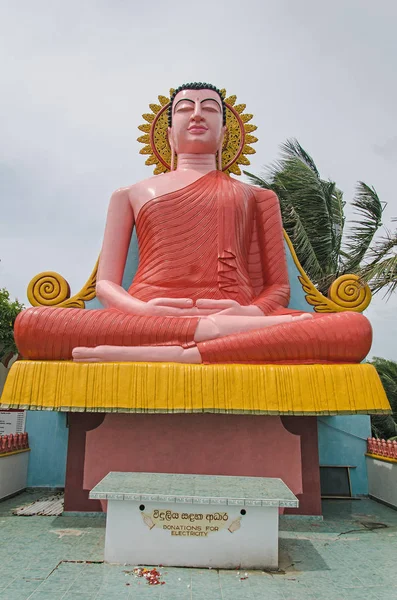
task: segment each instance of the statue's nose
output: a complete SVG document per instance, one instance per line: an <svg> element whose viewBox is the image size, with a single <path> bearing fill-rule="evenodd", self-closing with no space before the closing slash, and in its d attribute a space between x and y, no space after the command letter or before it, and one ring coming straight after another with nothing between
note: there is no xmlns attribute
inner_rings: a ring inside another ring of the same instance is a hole
<svg viewBox="0 0 397 600"><path fill-rule="evenodd" d="M192 119L196 121L200 121L203 118L202 115L201 103L200 102L196 102L195 104L195 108L192 117Z"/></svg>

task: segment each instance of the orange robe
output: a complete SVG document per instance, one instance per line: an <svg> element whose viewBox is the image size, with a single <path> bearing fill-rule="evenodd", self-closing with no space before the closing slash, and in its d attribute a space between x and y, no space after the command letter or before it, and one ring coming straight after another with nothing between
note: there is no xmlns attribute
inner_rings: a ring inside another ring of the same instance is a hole
<svg viewBox="0 0 397 600"><path fill-rule="evenodd" d="M136 223L139 248L139 267L128 292L143 301L161 297L201 299L233 299L243 305L255 304L266 314L301 314L288 308L289 286L280 212L277 198L271 190L255 196L251 188L217 171L213 171L185 188L148 201L140 211ZM26 310L18 316L15 326L15 338L20 352L25 358L51 360L70 359L73 348L79 346L94 347L100 345L129 346L168 345L193 346L198 317L158 317L127 315L114 309L98 310L70 309L40 307ZM372 334L369 322L359 313L315 315L313 320L279 325L197 344L204 362L266 363L271 362L360 362L370 350Z"/></svg>

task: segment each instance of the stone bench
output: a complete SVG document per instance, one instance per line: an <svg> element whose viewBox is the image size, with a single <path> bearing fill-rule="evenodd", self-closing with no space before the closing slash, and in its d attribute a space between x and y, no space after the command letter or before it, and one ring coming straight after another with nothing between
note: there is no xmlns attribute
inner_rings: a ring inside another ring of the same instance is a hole
<svg viewBox="0 0 397 600"><path fill-rule="evenodd" d="M274 569L278 567L278 535L279 509L285 507L298 507L298 500L282 480L273 478L149 473L133 473L111 472L90 491L90 499L106 500L108 504L106 527L105 558L106 562L139 565L163 565L192 567Z"/></svg>

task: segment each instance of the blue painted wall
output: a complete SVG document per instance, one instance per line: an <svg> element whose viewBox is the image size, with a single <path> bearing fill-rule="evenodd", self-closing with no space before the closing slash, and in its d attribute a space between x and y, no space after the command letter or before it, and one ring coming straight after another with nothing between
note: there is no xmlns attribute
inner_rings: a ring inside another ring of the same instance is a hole
<svg viewBox="0 0 397 600"><path fill-rule="evenodd" d="M349 465L357 467L350 470L352 490L352 495L368 495L368 484L365 457L367 437L371 434L370 417L366 415L350 415L348 416L318 417L318 424L319 456L320 465Z"/></svg>
<svg viewBox="0 0 397 600"><path fill-rule="evenodd" d="M368 495L368 488L365 458L366 446L366 440L370 433L370 418L365 415L353 415L349 416L318 417L318 436L320 465L350 465L357 467L351 471L352 495ZM65 478L68 432L66 425L66 414L48 411L27 411L26 430L29 434L30 447L32 448L30 455L28 475L28 487L64 487Z"/></svg>
<svg viewBox="0 0 397 600"><path fill-rule="evenodd" d="M66 460L67 450L68 433L66 417L66 413L47 411L27 411L26 418L26 430L29 436L29 443L31 450L29 460L27 487L64 487L65 483Z"/></svg>

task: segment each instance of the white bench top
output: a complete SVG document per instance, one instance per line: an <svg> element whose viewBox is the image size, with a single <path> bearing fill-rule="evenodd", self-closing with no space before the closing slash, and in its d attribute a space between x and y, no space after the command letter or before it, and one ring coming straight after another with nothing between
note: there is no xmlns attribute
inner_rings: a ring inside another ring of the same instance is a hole
<svg viewBox="0 0 397 600"><path fill-rule="evenodd" d="M121 500L201 504L285 507L297 508L300 504L297 498L281 479L276 478L200 475L154 473L110 472L90 491L89 499L114 500Z"/></svg>

